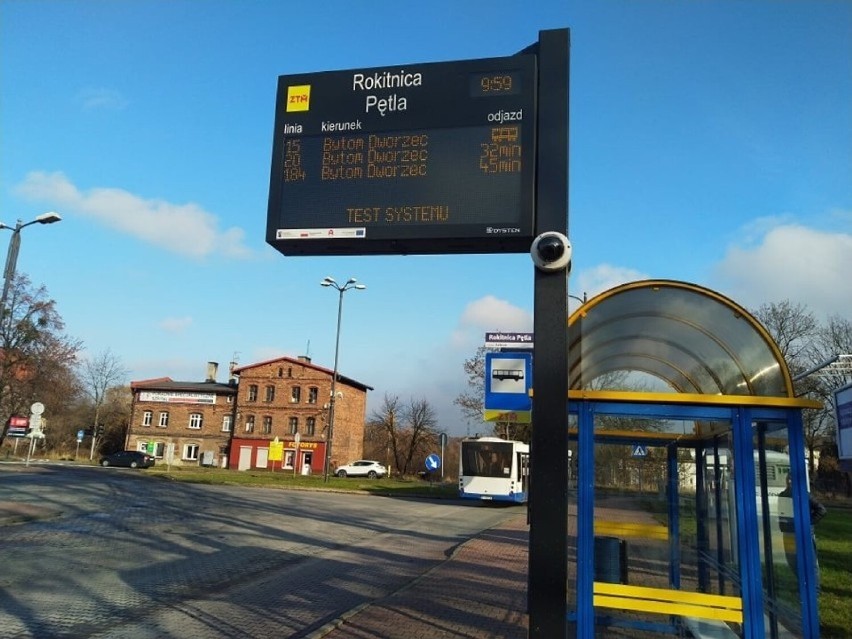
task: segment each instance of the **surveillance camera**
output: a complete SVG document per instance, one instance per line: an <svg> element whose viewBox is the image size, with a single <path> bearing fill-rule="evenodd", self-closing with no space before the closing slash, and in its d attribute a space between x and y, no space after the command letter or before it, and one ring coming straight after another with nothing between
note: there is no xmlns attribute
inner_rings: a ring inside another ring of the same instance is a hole
<svg viewBox="0 0 852 639"><path fill-rule="evenodd" d="M550 231L541 234L534 239L531 248L531 257L536 267L543 271L552 272L566 269L570 271L571 266L572 248L569 239L564 235L558 232Z"/></svg>

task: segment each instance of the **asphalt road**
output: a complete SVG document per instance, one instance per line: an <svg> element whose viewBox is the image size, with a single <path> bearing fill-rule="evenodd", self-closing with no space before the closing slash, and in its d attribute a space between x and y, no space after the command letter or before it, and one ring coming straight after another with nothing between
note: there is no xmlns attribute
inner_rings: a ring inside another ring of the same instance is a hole
<svg viewBox="0 0 852 639"><path fill-rule="evenodd" d="M322 637L326 623L366 604L396 592L445 559L454 547L482 531L518 514L518 508L490 508L453 501L409 500L351 494L191 485L146 476L144 471L51 465L23 467L0 464L0 503L29 505L40 508L47 518L0 527L0 638L92 637L109 639Z"/></svg>

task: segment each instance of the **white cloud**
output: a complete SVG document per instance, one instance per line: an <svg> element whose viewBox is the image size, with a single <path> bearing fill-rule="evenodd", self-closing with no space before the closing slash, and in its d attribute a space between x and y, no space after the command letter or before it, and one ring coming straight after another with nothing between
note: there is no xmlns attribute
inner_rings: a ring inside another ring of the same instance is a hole
<svg viewBox="0 0 852 639"><path fill-rule="evenodd" d="M749 242L729 248L723 260L715 269L715 275L720 283L719 287L739 303L749 308L755 308L764 303L781 301L785 299L804 304L820 318L836 314L849 318L852 314L852 232L826 232L798 224L782 223L773 227L765 225L763 234L758 234Z"/></svg>
<svg viewBox="0 0 852 639"><path fill-rule="evenodd" d="M191 317L185 316L187 317L172 317L163 319L159 323L159 327L163 330L170 333L181 333L189 329L193 322Z"/></svg>
<svg viewBox="0 0 852 639"><path fill-rule="evenodd" d="M82 109L87 111L96 110L123 110L130 102L119 92L115 90L101 87L95 88L91 87L84 89L77 94L76 101L81 105Z"/></svg>
<svg viewBox="0 0 852 639"><path fill-rule="evenodd" d="M640 280L649 279L648 275L634 269L603 263L592 268L584 270L576 276L576 281L573 277L569 289L571 295L581 297L585 294L589 298L616 286L626 283Z"/></svg>
<svg viewBox="0 0 852 639"><path fill-rule="evenodd" d="M370 381L378 390L368 396L368 414L380 405L385 392L397 395L406 402L411 398L426 398L436 412L440 429L454 435L463 434L471 428L481 432L486 427L480 424L466 425L458 408L452 402L461 393L469 390L463 368L464 361L474 355L478 347L484 345L485 332L493 331L532 332L533 321L530 311L493 296L486 296L470 302L461 312L456 327L442 343L438 343L424 352L414 355L407 360L405 365L391 371L381 370L369 374Z"/></svg>
<svg viewBox="0 0 852 639"><path fill-rule="evenodd" d="M469 349L473 343L479 344L484 343L484 333L490 331L532 332L533 320L530 312L492 296L487 296L470 302L461 314L458 326L451 336L451 343L457 349Z"/></svg>
<svg viewBox="0 0 852 639"><path fill-rule="evenodd" d="M215 216L194 203L176 204L161 200L143 198L118 188L95 188L82 192L62 173L31 172L15 190L21 196L31 200L45 202L60 209L72 210L128 235L178 254L198 258L213 254L236 258L248 258L252 253L244 244L244 230L234 227L221 231Z"/></svg>

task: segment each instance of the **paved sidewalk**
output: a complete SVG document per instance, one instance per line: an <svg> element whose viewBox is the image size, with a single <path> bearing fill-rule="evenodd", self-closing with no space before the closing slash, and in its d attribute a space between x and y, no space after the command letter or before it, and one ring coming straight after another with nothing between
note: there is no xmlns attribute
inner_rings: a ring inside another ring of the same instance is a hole
<svg viewBox="0 0 852 639"><path fill-rule="evenodd" d="M528 528L525 515L512 518L501 525L486 531L458 547L448 559L403 589L387 597L356 609L312 635L310 639L442 639L458 638L479 639L522 639L527 637L528 619L527 613Z"/></svg>
<svg viewBox="0 0 852 639"><path fill-rule="evenodd" d="M529 533L525 514L512 516L496 527L487 530L457 547L447 559L408 585L390 595L353 609L309 635L306 639L523 639L527 638L528 618L526 612L527 596L528 546ZM0 504L0 526L62 516L61 510L45 505L4 499Z"/></svg>

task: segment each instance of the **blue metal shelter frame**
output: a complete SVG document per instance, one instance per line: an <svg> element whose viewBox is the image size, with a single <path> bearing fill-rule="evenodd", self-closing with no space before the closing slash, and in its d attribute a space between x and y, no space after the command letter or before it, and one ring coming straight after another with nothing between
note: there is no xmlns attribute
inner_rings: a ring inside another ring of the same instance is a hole
<svg viewBox="0 0 852 639"><path fill-rule="evenodd" d="M730 424L725 445L732 447L736 486L732 504L736 512L735 548L738 574L731 574L741 598L741 621L732 625L731 635L751 639L780 636L773 606L772 561L761 562L767 547L766 432L785 430L791 488L801 622L797 635L816 639L819 635L816 589L816 558L812 540L801 410L818 406L812 402L794 397L790 375L782 356L767 332L749 313L725 297L696 285L666 280L655 280L624 285L598 296L576 311L569 321L569 412L577 421L570 437L577 442L577 507L576 598L574 611L569 604L569 620L575 623L576 637L592 639L601 625L615 624L644 631L690 635L675 615L665 616L661 623L615 620L596 611L596 601L603 601L595 577L595 448L600 445L645 443L667 447L667 513L670 592L682 590L680 565L677 450L687 448L696 451L696 520L698 541L714 535L706 503L701 499L705 482L704 455L719 459L718 433L712 431L687 435L637 431L609 433L595 429L595 418L601 415ZM640 371L662 380L675 392L632 392L590 389L591 380L612 371ZM702 560L698 567L698 591L710 592L710 571ZM724 575L716 589L725 592ZM705 357L709 353L724 353L724 357ZM748 353L761 353L750 361ZM725 331L739 331L733 338Z"/></svg>

